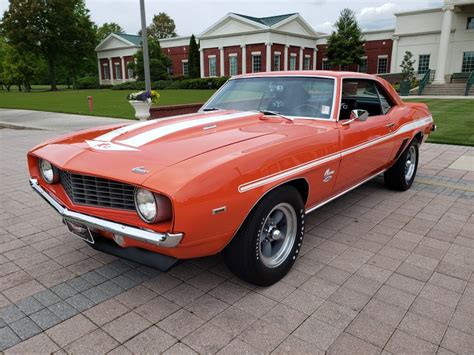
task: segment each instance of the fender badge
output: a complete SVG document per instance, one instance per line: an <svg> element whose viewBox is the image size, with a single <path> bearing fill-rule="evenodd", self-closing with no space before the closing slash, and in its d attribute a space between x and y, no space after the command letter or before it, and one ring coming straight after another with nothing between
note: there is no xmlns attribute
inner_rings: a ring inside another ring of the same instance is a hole
<svg viewBox="0 0 474 355"><path fill-rule="evenodd" d="M333 175L335 172L334 170L328 169L327 169L324 174L323 178L323 182L325 183L330 181L331 180Z"/></svg>
<svg viewBox="0 0 474 355"><path fill-rule="evenodd" d="M131 168L132 172L139 174L147 174L149 171L143 166L138 166L140 167Z"/></svg>

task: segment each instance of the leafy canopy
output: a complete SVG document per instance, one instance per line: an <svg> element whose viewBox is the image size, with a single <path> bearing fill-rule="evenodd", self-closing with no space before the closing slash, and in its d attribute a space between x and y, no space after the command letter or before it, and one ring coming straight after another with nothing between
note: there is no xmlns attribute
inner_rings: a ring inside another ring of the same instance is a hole
<svg viewBox="0 0 474 355"><path fill-rule="evenodd" d="M107 23L107 22L102 25L102 26L98 27L96 33L97 41L98 43L105 39L108 35L112 33L123 34L124 32L123 28L118 24L114 22Z"/></svg>
<svg viewBox="0 0 474 355"><path fill-rule="evenodd" d="M57 90L56 84L58 67L62 65L70 66L74 64L78 72L86 58L95 58L94 46L96 42L96 34L87 8L83 0L10 0L10 4L2 19L2 33L10 45L22 55L36 55L45 60L48 67L51 90Z"/></svg>
<svg viewBox="0 0 474 355"><path fill-rule="evenodd" d="M327 52L328 59L331 65L336 66L344 66L352 64L360 64L361 58L365 53L363 45L364 43L362 32L356 20L355 14L352 10L345 8L347 9L342 10L339 18L335 25L336 30L328 37Z"/></svg>
<svg viewBox="0 0 474 355"><path fill-rule="evenodd" d="M176 28L174 20L168 16L165 12L161 12L154 16L151 25L147 27L147 32L149 37L152 37L156 42L160 39L175 37L177 36L176 32Z"/></svg>
<svg viewBox="0 0 474 355"><path fill-rule="evenodd" d="M159 42L150 37L148 39L148 47L149 55L150 73L151 81L155 81L165 79L167 79L168 75L167 69L170 64L170 59L162 53L161 48ZM141 49L135 54L135 62L131 61L128 65L128 68L132 69L134 73L140 81L144 81L144 69L143 50Z"/></svg>

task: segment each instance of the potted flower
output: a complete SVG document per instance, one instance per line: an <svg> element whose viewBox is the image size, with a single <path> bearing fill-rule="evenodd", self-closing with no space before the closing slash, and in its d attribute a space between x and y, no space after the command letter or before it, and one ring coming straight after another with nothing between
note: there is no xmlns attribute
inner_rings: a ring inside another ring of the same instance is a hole
<svg viewBox="0 0 474 355"><path fill-rule="evenodd" d="M150 91L144 91L128 94L127 98L129 102L135 110L135 117L140 120L147 120L150 116L150 107L154 104L158 104L160 96L158 92L154 90Z"/></svg>

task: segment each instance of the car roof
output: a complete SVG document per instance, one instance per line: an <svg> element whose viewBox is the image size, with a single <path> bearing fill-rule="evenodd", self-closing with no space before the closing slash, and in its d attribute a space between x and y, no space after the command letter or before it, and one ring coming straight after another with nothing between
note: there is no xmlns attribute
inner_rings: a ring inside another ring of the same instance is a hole
<svg viewBox="0 0 474 355"><path fill-rule="evenodd" d="M264 72L244 74L239 75L232 77L235 78L258 77L266 76L270 77L279 76L311 76L320 77L347 78L359 78L374 79L378 79L378 77L374 75L363 73L344 71L335 71L313 70L295 70L293 71L280 71Z"/></svg>

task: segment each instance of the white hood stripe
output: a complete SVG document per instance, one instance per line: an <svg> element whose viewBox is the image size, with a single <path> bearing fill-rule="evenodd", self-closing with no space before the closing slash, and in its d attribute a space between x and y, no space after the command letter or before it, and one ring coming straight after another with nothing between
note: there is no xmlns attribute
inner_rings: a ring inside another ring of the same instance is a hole
<svg viewBox="0 0 474 355"><path fill-rule="evenodd" d="M127 139L116 142L131 147L139 147L146 144L163 137L186 129L225 121L250 116L254 114L249 112L239 112L239 113L220 115L193 120L179 122L156 128Z"/></svg>
<svg viewBox="0 0 474 355"><path fill-rule="evenodd" d="M181 118L194 115L198 113L193 113L191 114L180 115L169 117L164 119L156 120L153 119L148 121L130 124L112 131L111 131L96 138L93 140L98 141L109 142L123 134L145 127L152 124L156 124L157 122L161 122L165 120Z"/></svg>

